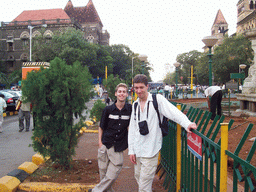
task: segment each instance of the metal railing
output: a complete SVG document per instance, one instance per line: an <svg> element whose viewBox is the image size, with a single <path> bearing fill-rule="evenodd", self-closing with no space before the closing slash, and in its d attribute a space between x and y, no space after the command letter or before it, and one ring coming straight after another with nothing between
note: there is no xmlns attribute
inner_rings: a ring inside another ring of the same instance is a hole
<svg viewBox="0 0 256 192"><path fill-rule="evenodd" d="M190 107L186 114L190 120L195 122L199 127L193 132L202 138L202 159L200 160L188 149L187 142L187 134L185 130L180 128L176 123L169 121L169 135L163 138L163 145L161 151L161 159L157 171L160 178L164 177L164 181L163 185L168 191L209 192L213 192L238 191L238 183L243 184L245 192L250 191L256 191L255 181L256 175L256 169L250 162L254 154L256 147L256 140L253 144L245 161L238 156L253 126L252 124L249 124L247 129L244 134L234 153L227 150L228 132L235 121L231 119L227 125L223 124L225 117L223 116L216 116L210 127L209 122L212 113L191 107ZM233 178L232 189L227 189L227 157L232 158L233 160ZM186 106L182 105L181 110L184 111ZM224 131L226 127L226 134Z"/></svg>

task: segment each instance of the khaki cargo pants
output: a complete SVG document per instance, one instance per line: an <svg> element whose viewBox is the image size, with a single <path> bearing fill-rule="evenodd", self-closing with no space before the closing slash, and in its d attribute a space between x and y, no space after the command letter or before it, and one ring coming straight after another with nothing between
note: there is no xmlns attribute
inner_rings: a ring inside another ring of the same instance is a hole
<svg viewBox="0 0 256 192"><path fill-rule="evenodd" d="M110 149L107 149L105 145L102 145L102 147L98 149L98 162L100 177L100 183L95 186L96 187L92 189L92 192L113 192L112 186L121 171L123 164L123 152L116 152L115 153L113 145Z"/></svg>

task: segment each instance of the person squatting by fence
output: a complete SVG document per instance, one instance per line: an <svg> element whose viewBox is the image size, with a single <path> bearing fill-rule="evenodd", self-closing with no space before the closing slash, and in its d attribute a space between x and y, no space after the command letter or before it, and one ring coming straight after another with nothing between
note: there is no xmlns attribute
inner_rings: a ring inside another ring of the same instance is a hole
<svg viewBox="0 0 256 192"><path fill-rule="evenodd" d="M139 192L151 192L153 180L157 167L158 158L159 152L162 146L162 133L159 124L158 116L156 110L154 109L152 96L148 91L148 80L146 76L141 74L139 74L134 77L134 88L139 98L134 102L132 109L132 113L129 127L128 136L128 147L129 151L128 153L131 161L134 165L135 178L138 184L139 188ZM191 133L191 130L197 128L196 124L190 121L185 114L184 114L168 101L165 97L157 93L156 97L159 111L161 119L165 116L170 119L184 127L188 133ZM135 114L134 108L134 104L138 101L138 105Z"/></svg>
<svg viewBox="0 0 256 192"><path fill-rule="evenodd" d="M113 192L112 186L121 171L123 164L123 151L127 149L128 145L128 129L132 108L131 104L126 103L126 99L128 96L128 88L126 84L121 83L116 86L115 95L117 99L113 104L105 107L103 111L100 123L99 132L98 166L99 166L100 179L100 183L96 185L93 189L87 190L90 192Z"/></svg>

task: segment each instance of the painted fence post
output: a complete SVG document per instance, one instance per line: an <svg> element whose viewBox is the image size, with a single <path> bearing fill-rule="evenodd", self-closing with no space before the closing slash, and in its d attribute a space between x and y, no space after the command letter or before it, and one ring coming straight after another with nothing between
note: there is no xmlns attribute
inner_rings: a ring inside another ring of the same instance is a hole
<svg viewBox="0 0 256 192"><path fill-rule="evenodd" d="M227 190L227 163L228 157L225 153L226 150L228 150L228 123L221 123L221 164L220 181L220 191L222 192L226 192Z"/></svg>
<svg viewBox="0 0 256 192"><path fill-rule="evenodd" d="M179 192L181 188L181 127L178 123L177 125L177 129L176 136L177 141L176 148L177 146L176 151L177 163L177 167L176 171L177 169L176 182L176 192ZM181 105L179 104L177 104L177 107L180 111L181 109Z"/></svg>

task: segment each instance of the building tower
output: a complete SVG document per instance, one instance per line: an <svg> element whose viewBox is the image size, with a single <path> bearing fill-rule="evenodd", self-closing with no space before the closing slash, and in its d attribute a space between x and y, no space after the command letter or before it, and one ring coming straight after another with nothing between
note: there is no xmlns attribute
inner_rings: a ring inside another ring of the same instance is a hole
<svg viewBox="0 0 256 192"><path fill-rule="evenodd" d="M224 35L227 34L228 30L228 24L225 19L220 9L218 11L212 27L211 30L211 34L212 36L216 36L218 39L217 43L215 44L218 45L222 44L223 38L224 40Z"/></svg>
<svg viewBox="0 0 256 192"><path fill-rule="evenodd" d="M93 0L89 0L88 4L84 7L74 7L71 1L72 0L69 0L64 10L70 18L74 19L76 22L80 23L83 29L85 38L89 42L104 45L109 45L109 40L110 36L108 32L105 30L103 30L103 25L94 5L92 1Z"/></svg>

